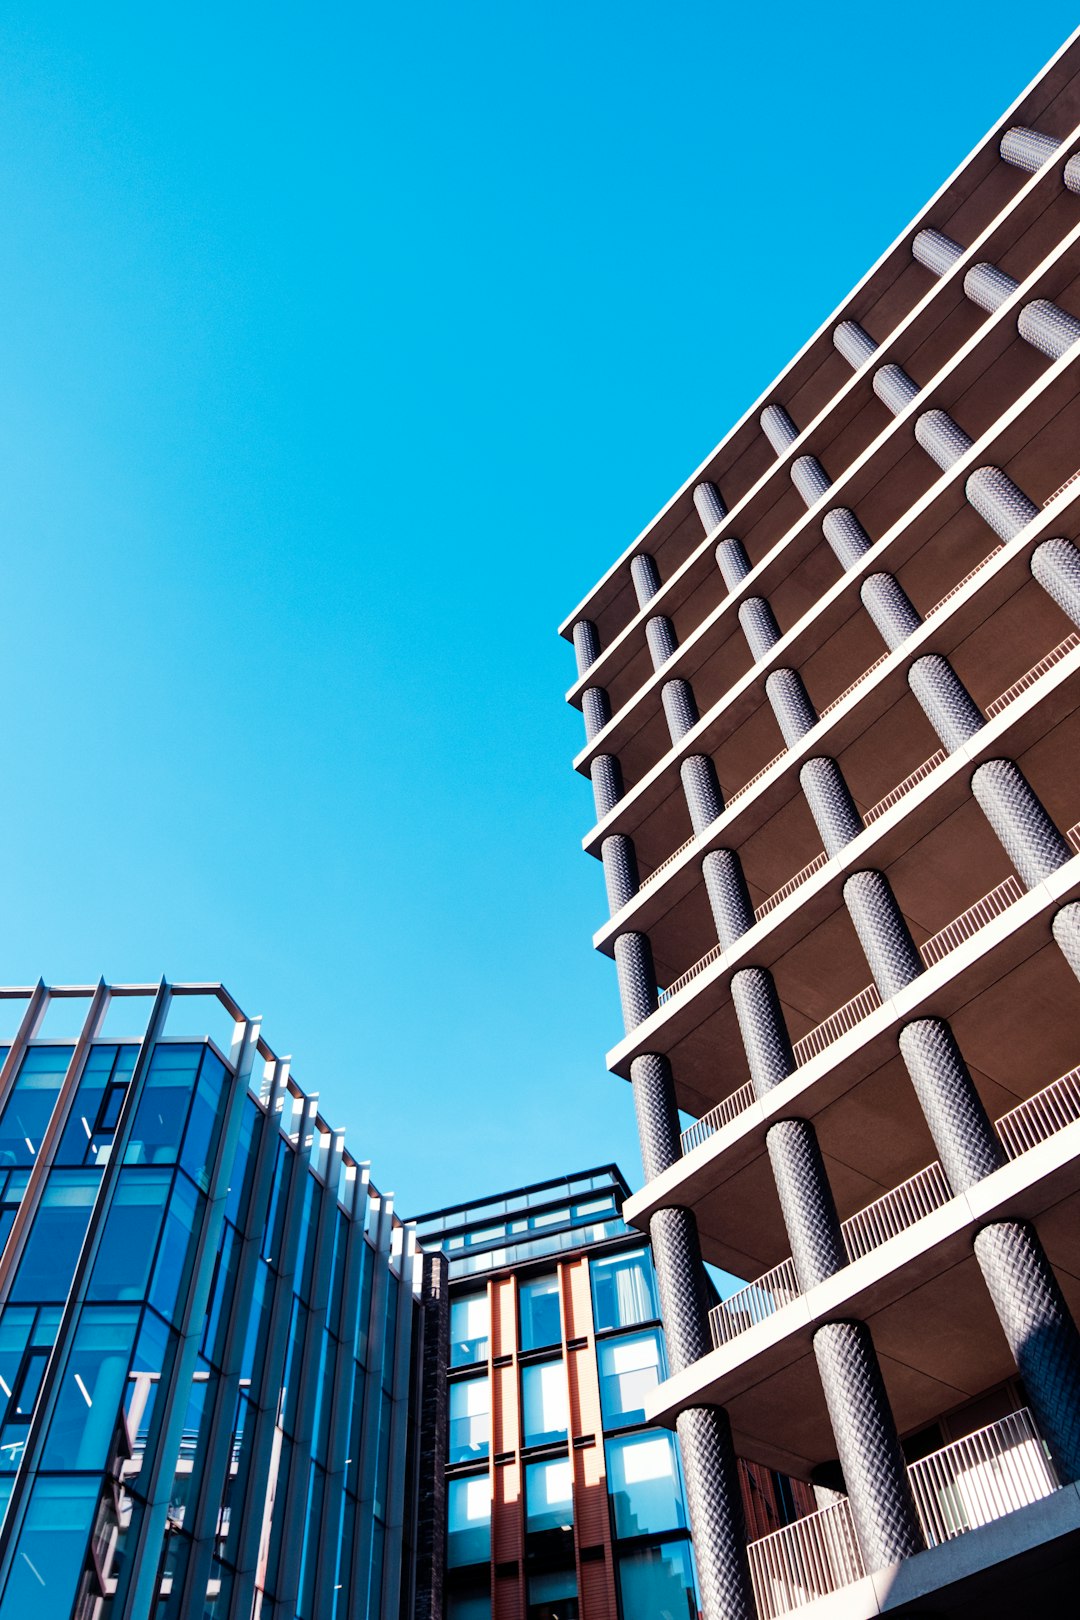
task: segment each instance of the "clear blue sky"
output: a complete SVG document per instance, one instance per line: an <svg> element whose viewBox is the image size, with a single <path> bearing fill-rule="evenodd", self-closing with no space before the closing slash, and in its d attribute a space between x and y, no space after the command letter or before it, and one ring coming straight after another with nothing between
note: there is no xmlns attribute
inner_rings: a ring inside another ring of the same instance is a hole
<svg viewBox="0 0 1080 1620"><path fill-rule="evenodd" d="M602 1070L620 1026L613 970L588 944L603 913L601 870L579 853L592 795L568 769L582 723L562 702L573 661L555 626L1066 36L1075 19L1067 4L829 8L500 0L358 8L321 3L15 4L0 21L0 451L3 755L0 981L221 977L265 1028L405 1213L616 1157L633 1182L640 1177L629 1090Z"/></svg>

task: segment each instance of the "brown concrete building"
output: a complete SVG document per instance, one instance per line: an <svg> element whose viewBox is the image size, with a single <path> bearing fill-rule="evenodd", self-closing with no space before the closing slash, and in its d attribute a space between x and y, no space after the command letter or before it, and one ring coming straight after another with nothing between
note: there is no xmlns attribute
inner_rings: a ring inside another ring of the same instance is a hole
<svg viewBox="0 0 1080 1620"><path fill-rule="evenodd" d="M699 1613L682 1472L671 1435L645 1420L644 1402L667 1374L655 1273L648 1243L620 1218L629 1187L611 1164L418 1217L416 1233L427 1254L441 1249L449 1270L448 1423L445 1620L687 1620ZM747 1520L763 1535L813 1507L813 1493L761 1467L740 1463L737 1482Z"/></svg>
<svg viewBox="0 0 1080 1620"><path fill-rule="evenodd" d="M1012 1614L1021 1598L1051 1613L1080 1547L1080 973L1080 45L1075 35L566 621L580 670L568 699L583 710L588 740L574 765L593 782L597 821L583 843L604 865L611 914L594 943L616 961L626 1031L608 1066L632 1083L647 1177L625 1214L652 1236L671 1373L646 1404L648 1417L678 1428L706 1617L901 1613ZM840 1493L816 1513L764 1537L744 1523L735 1454ZM708 1308L700 1257L752 1280L739 1296Z"/></svg>

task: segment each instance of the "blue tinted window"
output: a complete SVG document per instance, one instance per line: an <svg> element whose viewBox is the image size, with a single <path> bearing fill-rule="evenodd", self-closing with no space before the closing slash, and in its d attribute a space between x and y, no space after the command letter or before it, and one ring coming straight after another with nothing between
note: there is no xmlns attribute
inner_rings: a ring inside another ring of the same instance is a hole
<svg viewBox="0 0 1080 1620"><path fill-rule="evenodd" d="M567 1456L528 1465L525 1472L526 1494L526 1527L529 1532L567 1529L573 1524L573 1485L571 1461Z"/></svg>
<svg viewBox="0 0 1080 1620"><path fill-rule="evenodd" d="M568 1417L567 1385L565 1368L561 1360L526 1365L521 1369L523 1434L525 1446L553 1443L566 1438Z"/></svg>
<svg viewBox="0 0 1080 1620"><path fill-rule="evenodd" d="M666 1364L660 1330L654 1329L643 1333L601 1340L598 1346L601 1404L605 1429L621 1427L645 1421L645 1399L666 1374Z"/></svg>
<svg viewBox="0 0 1080 1620"><path fill-rule="evenodd" d="M101 1488L100 1477L88 1476L72 1478L39 1476L35 1482L0 1608L0 1620L27 1620L28 1616L68 1615L85 1555L91 1524Z"/></svg>
<svg viewBox="0 0 1080 1620"><path fill-rule="evenodd" d="M0 1167L28 1166L33 1164L40 1147L73 1052L73 1047L43 1047L29 1049L24 1056L15 1083L0 1120Z"/></svg>
<svg viewBox="0 0 1080 1620"><path fill-rule="evenodd" d="M139 1104L124 1162L136 1164L173 1164L177 1160L203 1048L196 1045L166 1045L158 1045L153 1054L142 1097Z"/></svg>
<svg viewBox="0 0 1080 1620"><path fill-rule="evenodd" d="M490 1435L490 1405L489 1382L486 1375L453 1382L449 1388L449 1462L454 1463L485 1458L488 1454Z"/></svg>
<svg viewBox="0 0 1080 1620"><path fill-rule="evenodd" d="M91 1471L100 1473L106 1466L115 1448L115 1430L123 1399L139 1316L138 1309L128 1306L88 1306L82 1313L61 1382L41 1465L48 1470Z"/></svg>
<svg viewBox="0 0 1080 1620"><path fill-rule="evenodd" d="M453 1299L450 1305L451 1366L455 1367L486 1360L489 1346L490 1316L487 1290Z"/></svg>
<svg viewBox="0 0 1080 1620"><path fill-rule="evenodd" d="M233 1225L242 1230L245 1225L255 1165L256 1148L265 1119L252 1097L247 1097L243 1107L239 1136L230 1174L225 1216Z"/></svg>
<svg viewBox="0 0 1080 1620"><path fill-rule="evenodd" d="M686 1516L674 1440L669 1433L651 1432L608 1441L606 1446L609 1486L615 1510L616 1532L619 1537L628 1537L686 1528Z"/></svg>
<svg viewBox="0 0 1080 1620"><path fill-rule="evenodd" d="M561 1320L558 1279L555 1273L519 1284L520 1348L524 1351L556 1345L561 1341Z"/></svg>
<svg viewBox="0 0 1080 1620"><path fill-rule="evenodd" d="M646 1248L606 1258L590 1260L593 1301L594 1324L598 1331L614 1328L634 1326L661 1319L654 1275L650 1254Z"/></svg>
<svg viewBox="0 0 1080 1620"><path fill-rule="evenodd" d="M491 1489L488 1475L453 1479L448 1482L447 1561L451 1568L486 1561L490 1558L491 1533Z"/></svg>
<svg viewBox="0 0 1080 1620"><path fill-rule="evenodd" d="M86 1059L75 1100L71 1107L58 1148L55 1163L68 1166L101 1165L106 1162L134 1065L137 1049L131 1045L119 1046L93 1046Z"/></svg>
<svg viewBox="0 0 1080 1620"><path fill-rule="evenodd" d="M95 1300L132 1300L145 1298L173 1173L167 1169L125 1168L119 1176L94 1263L87 1296Z"/></svg>
<svg viewBox="0 0 1080 1620"><path fill-rule="evenodd" d="M5 1247L13 1225L16 1214L26 1190L29 1179L29 1171L10 1171L0 1174L0 1253Z"/></svg>
<svg viewBox="0 0 1080 1620"><path fill-rule="evenodd" d="M55 1170L50 1175L39 1207L36 1213L12 1289L11 1298L18 1301L61 1302L67 1297L99 1184L100 1172L88 1170Z"/></svg>
<svg viewBox="0 0 1080 1620"><path fill-rule="evenodd" d="M178 1306L182 1311L194 1258L195 1240L206 1200L192 1186L183 1175L175 1177L150 1293L150 1302L162 1316L171 1319Z"/></svg>
<svg viewBox="0 0 1080 1620"><path fill-rule="evenodd" d="M661 1615L682 1616L698 1614L691 1548L689 1541L676 1541L634 1550L620 1555L618 1563L620 1593L624 1620L654 1620Z"/></svg>
<svg viewBox="0 0 1080 1620"><path fill-rule="evenodd" d="M228 1089L227 1071L218 1058L207 1049L204 1053L185 1134L180 1162L183 1168L203 1191L209 1190L209 1180Z"/></svg>

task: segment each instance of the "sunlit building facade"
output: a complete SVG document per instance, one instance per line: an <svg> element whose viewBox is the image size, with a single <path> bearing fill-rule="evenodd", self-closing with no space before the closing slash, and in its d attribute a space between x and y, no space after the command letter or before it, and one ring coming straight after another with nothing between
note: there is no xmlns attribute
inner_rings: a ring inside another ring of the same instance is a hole
<svg viewBox="0 0 1080 1620"><path fill-rule="evenodd" d="M449 1263L449 1344L447 1358L445 1620L694 1620L698 1603L684 1482L673 1435L647 1423L643 1404L668 1374L656 1279L648 1243L620 1219L628 1189L618 1169L608 1165L417 1218L418 1240L425 1250L439 1248ZM762 1470L742 1469L746 1512L770 1530L797 1512L792 1486Z"/></svg>
<svg viewBox="0 0 1080 1620"><path fill-rule="evenodd" d="M411 1516L408 1424L416 1298L412 1236L279 1057L221 986L156 985L0 992L9 1036L0 1054L0 1494L0 1615L5 1620L190 1620L397 1619L409 1602Z"/></svg>
<svg viewBox="0 0 1080 1620"><path fill-rule="evenodd" d="M1074 1601L1080 1527L1080 640L1080 39L1074 35L563 624L579 665L568 699L583 712L586 741L574 764L592 782L595 816L584 847L602 863L609 909L593 943L615 961L624 1028L607 1062L632 1087L646 1176L623 1215L652 1239L667 1338L668 1376L645 1400L645 1417L677 1430L690 1502L701 1605L708 1620L842 1615L1059 1613ZM737 1455L815 1483L821 1508L764 1537L744 1521ZM708 1305L703 1260L748 1280L730 1300Z"/></svg>

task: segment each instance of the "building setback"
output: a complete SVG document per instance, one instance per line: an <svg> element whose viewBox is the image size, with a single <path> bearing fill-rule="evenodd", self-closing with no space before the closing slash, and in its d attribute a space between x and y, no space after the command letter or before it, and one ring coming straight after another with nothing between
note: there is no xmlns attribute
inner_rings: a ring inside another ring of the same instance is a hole
<svg viewBox="0 0 1080 1620"><path fill-rule="evenodd" d="M608 1165L417 1217L418 1240L425 1250L440 1249L449 1268L449 1348L442 1371L448 1385L445 1620L683 1620L698 1613L686 1500L676 1447L668 1431L645 1423L644 1400L667 1374L656 1282L648 1242L622 1221L619 1211L629 1190L616 1166ZM811 1493L758 1467L739 1465L744 1508L765 1533L813 1505Z"/></svg>
<svg viewBox="0 0 1080 1620"><path fill-rule="evenodd" d="M409 1597L412 1466L407 1438L415 1303L413 1237L355 1160L260 1034L220 985L162 985L0 991L12 1038L0 1050L0 1497L0 1617L4 1620L190 1620L397 1619Z"/></svg>
<svg viewBox="0 0 1080 1620"><path fill-rule="evenodd" d="M632 1083L647 1181L623 1211L653 1241L670 1373L646 1403L647 1417L678 1429L707 1620L788 1614L971 1613L1057 1612L1080 1551L1080 1069L1080 366L1080 43L1075 35L561 627L575 645L586 742L575 767L592 781L597 818L584 847L602 861L611 915L594 940L615 961L625 1027L608 1066ZM763 1538L746 1532L736 1453L839 1493L818 1512ZM740 1295L707 1308L701 1256L752 1281Z"/></svg>

